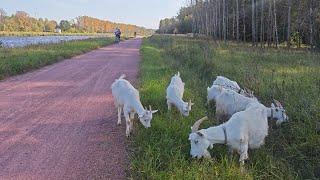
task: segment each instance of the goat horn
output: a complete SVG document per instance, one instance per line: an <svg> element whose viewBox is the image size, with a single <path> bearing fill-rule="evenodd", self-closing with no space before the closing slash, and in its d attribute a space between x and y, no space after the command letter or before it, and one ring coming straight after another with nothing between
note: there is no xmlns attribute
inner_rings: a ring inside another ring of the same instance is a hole
<svg viewBox="0 0 320 180"><path fill-rule="evenodd" d="M151 105L149 105L149 110L152 111Z"/></svg>
<svg viewBox="0 0 320 180"><path fill-rule="evenodd" d="M206 116L202 118L195 122L194 125L193 124L191 131L192 129L192 133L196 132L196 130L197 132L202 122L208 119L208 117Z"/></svg>
<svg viewBox="0 0 320 180"><path fill-rule="evenodd" d="M279 107L282 107L281 103L278 101L274 99L273 98L274 103Z"/></svg>

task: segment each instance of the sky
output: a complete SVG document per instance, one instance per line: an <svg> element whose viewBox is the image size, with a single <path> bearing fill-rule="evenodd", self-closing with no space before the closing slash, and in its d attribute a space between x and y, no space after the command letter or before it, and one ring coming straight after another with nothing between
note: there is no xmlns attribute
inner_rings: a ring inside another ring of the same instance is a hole
<svg viewBox="0 0 320 180"><path fill-rule="evenodd" d="M154 29L157 29L159 25L159 21L164 18L169 17L176 16L180 8L186 4L186 0L0 0L0 7L6 11L8 15L14 14L17 11L26 11L30 16L40 18L40 17L58 21L65 19L70 20L78 16L85 15L105 20L136 25Z"/></svg>

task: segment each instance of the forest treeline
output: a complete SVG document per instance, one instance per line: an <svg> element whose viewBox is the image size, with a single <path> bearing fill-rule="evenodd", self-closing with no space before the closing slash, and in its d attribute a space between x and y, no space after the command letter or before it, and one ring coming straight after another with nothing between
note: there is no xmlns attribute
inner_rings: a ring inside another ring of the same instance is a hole
<svg viewBox="0 0 320 180"><path fill-rule="evenodd" d="M38 19L30 16L29 14L23 11L17 11L14 15L8 16L4 9L0 9L0 31L11 32L55 32L58 27L62 32L71 33L110 33L114 32L115 28L118 27L121 29L124 34L132 35L135 31L139 35L149 35L153 33L153 30L148 29L134 25L124 24L120 23L116 23L95 18L87 16L80 16L75 18L71 20L61 20L59 23L55 21L41 18Z"/></svg>
<svg viewBox="0 0 320 180"><path fill-rule="evenodd" d="M252 42L253 46L273 46L278 47L281 43L289 47L293 45L300 48L304 43L313 48L320 48L320 0L189 0L187 6L180 9L177 17L163 19L160 23L158 33L192 33L203 34L221 40L231 40Z"/></svg>

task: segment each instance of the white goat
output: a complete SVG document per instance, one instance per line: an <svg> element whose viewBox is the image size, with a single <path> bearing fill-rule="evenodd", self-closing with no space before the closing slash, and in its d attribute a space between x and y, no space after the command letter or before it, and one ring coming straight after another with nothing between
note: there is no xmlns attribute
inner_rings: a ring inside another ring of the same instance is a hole
<svg viewBox="0 0 320 180"><path fill-rule="evenodd" d="M159 110L152 110L150 105L148 111L147 108L143 108L142 103L141 105L139 93L128 81L124 79L126 75L122 75L119 79L115 80L111 87L115 105L118 111L118 123L120 126L121 122L121 114L122 108L126 122L126 136L129 137L133 127L133 121L135 113L137 113L140 121L143 125L147 128L151 127L152 114L157 112Z"/></svg>
<svg viewBox="0 0 320 180"><path fill-rule="evenodd" d="M208 150L207 151L208 147L213 148L213 144L225 144L229 146L229 150L233 151L236 150L240 156L239 162L242 166L247 158L248 160L248 149L254 149L259 147L264 144L265 138L268 134L268 117L272 116L272 113L269 108L266 108L261 104L257 102L251 104L245 111L241 111L236 113L226 122L220 125L206 129L198 130L199 126L205 120L209 118L205 117L195 122L192 128L192 133L188 136L191 144L191 148L190 152L191 156L199 158L203 157L207 158L211 158L211 156Z"/></svg>
<svg viewBox="0 0 320 180"><path fill-rule="evenodd" d="M192 105L194 105L191 101L191 100L188 102L184 102L182 98L183 98L184 90L185 83L183 83L181 77L180 79L180 74L178 71L178 74L174 75L171 79L171 81L166 91L167 95L166 96L168 108L168 110L171 110L172 105L176 106L178 108L182 115L187 116L189 116L189 113L191 110Z"/></svg>
<svg viewBox="0 0 320 180"><path fill-rule="evenodd" d="M213 83L213 85L218 85L223 87L223 88L232 90L238 93L247 97L254 98L253 92L245 88L243 89L241 89L237 82L231 80L225 77L221 76L217 76L216 80Z"/></svg>
<svg viewBox="0 0 320 180"><path fill-rule="evenodd" d="M259 103L257 99L253 98L249 98L235 92L234 91L222 88L221 86L214 85L210 88L208 88L208 101L214 99L216 103L216 118L219 120L225 120L229 119L232 115L238 112L245 110L249 104L254 103ZM285 121L289 120L288 119L287 115L285 114L285 110L279 101L275 100L274 101L271 105L270 111L272 112L272 116L269 117L272 119L278 119L277 123L278 125ZM282 122L281 119L284 119Z"/></svg>

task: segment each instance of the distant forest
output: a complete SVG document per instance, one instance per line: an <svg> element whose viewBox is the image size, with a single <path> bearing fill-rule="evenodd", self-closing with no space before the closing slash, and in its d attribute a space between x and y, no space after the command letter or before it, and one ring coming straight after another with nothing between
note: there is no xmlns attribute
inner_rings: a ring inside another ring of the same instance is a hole
<svg viewBox="0 0 320 180"><path fill-rule="evenodd" d="M273 46L278 47L281 43L289 47L293 45L296 47L300 47L305 44L312 48L320 48L320 0L188 0L188 5L180 9L178 16L161 20L158 33L192 33L203 34L221 40L231 40L251 42L255 46Z"/></svg>
<svg viewBox="0 0 320 180"><path fill-rule="evenodd" d="M148 29L134 25L124 24L120 23L116 23L95 18L86 16L80 16L75 18L71 20L61 20L59 23L53 20L51 20L40 18L39 19L32 17L27 13L23 11L17 11L14 15L8 16L4 9L0 9L0 31L11 32L55 32L58 27L65 33L112 33L116 27L120 28L124 34L132 35L135 31L139 35L149 35L153 33L153 30Z"/></svg>

